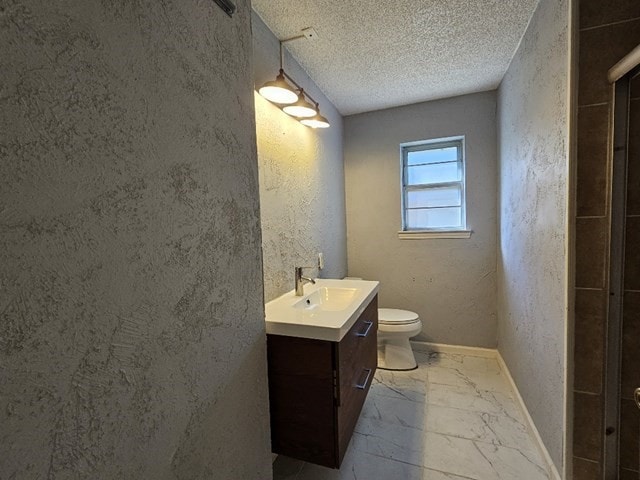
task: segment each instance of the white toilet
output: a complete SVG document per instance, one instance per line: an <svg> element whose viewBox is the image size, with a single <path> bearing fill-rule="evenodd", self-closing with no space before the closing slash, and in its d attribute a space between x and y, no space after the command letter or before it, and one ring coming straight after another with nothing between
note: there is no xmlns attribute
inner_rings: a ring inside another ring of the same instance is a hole
<svg viewBox="0 0 640 480"><path fill-rule="evenodd" d="M410 344L409 339L419 334L422 329L422 323L417 314L410 311L396 309L380 308L378 311L379 320L377 336L378 336L378 368L390 370L411 370L417 368L417 364Z"/></svg>

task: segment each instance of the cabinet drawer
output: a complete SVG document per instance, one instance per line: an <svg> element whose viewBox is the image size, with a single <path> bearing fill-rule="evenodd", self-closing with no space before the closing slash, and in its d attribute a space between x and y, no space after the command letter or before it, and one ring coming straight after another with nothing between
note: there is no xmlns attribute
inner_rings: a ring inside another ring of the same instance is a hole
<svg viewBox="0 0 640 480"><path fill-rule="evenodd" d="M341 387L346 387L355 381L358 384L356 377L360 375L362 368L368 368L373 365L374 370L377 365L377 360L371 363L372 352L377 353L377 330L378 324L377 311L377 295L370 303L349 331L338 344L337 361L337 367Z"/></svg>
<svg viewBox="0 0 640 480"><path fill-rule="evenodd" d="M338 393L337 397L338 409L337 416L338 450L339 462L341 462L358 419L363 404L373 379L377 365L377 296L370 304L353 327L338 345Z"/></svg>

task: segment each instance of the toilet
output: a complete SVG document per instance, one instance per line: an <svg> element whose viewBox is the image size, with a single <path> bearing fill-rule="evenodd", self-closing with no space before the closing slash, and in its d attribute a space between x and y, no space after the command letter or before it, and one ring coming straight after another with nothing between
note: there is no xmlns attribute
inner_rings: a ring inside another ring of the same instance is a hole
<svg viewBox="0 0 640 480"><path fill-rule="evenodd" d="M379 322L378 327L378 368L389 370L412 370L417 368L417 364L410 344L409 339L419 334L422 329L422 323L418 315L412 311L384 308L378 309Z"/></svg>

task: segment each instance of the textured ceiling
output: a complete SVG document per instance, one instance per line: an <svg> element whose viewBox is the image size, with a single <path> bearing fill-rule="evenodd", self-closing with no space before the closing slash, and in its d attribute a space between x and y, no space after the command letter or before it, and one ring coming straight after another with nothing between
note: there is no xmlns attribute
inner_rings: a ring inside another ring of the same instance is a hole
<svg viewBox="0 0 640 480"><path fill-rule="evenodd" d="M346 115L497 88L524 32L538 0L261 0L252 0L253 8L279 39L298 35L304 27L314 27L319 37L315 40L302 39L287 44L288 49L342 114Z"/></svg>

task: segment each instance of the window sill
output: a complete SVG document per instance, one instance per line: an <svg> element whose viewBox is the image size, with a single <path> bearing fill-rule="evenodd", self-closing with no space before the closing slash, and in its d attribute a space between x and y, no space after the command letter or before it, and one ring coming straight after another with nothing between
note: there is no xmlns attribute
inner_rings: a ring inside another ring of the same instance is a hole
<svg viewBox="0 0 640 480"><path fill-rule="evenodd" d="M399 231L398 234L399 239L408 240L437 239L469 239L473 231L469 230L426 231L419 231Z"/></svg>

